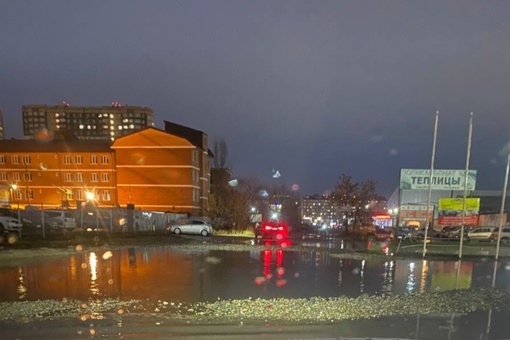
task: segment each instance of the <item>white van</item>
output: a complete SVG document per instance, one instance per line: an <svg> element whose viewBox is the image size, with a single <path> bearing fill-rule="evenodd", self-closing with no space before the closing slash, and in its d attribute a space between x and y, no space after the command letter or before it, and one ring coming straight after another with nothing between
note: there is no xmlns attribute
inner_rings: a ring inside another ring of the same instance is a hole
<svg viewBox="0 0 510 340"><path fill-rule="evenodd" d="M67 230L74 229L77 227L76 222L73 211L59 210L44 210L44 211L48 216L57 221L59 225L60 225Z"/></svg>

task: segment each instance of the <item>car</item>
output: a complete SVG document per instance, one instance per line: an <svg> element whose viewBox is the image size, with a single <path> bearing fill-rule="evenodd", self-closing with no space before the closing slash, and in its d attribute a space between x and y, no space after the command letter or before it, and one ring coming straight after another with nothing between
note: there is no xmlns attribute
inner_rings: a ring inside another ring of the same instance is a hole
<svg viewBox="0 0 510 340"><path fill-rule="evenodd" d="M171 225L169 231L177 235L182 234L196 234L200 235L205 236L211 235L213 231L211 224L203 220L196 219L192 219L180 224Z"/></svg>
<svg viewBox="0 0 510 340"><path fill-rule="evenodd" d="M0 215L0 234L3 234L7 232L13 232L18 233L20 232L22 228L22 224L18 222L16 218L9 216Z"/></svg>
<svg viewBox="0 0 510 340"><path fill-rule="evenodd" d="M260 230L260 234L263 239L288 239L289 234L287 225L282 221L271 220L269 221L264 221L261 225Z"/></svg>
<svg viewBox="0 0 510 340"><path fill-rule="evenodd" d="M403 240L409 238L409 234L415 229L414 227L402 226L397 228L397 233L396 238L400 240Z"/></svg>
<svg viewBox="0 0 510 340"><path fill-rule="evenodd" d="M510 227L508 226L501 228L501 233L500 244L505 245L509 243L510 243ZM499 232L499 228L495 228L490 237L490 241L493 242L497 242Z"/></svg>
<svg viewBox="0 0 510 340"><path fill-rule="evenodd" d="M44 210L44 213L50 217L58 222L60 228L64 229L65 230L71 230L76 228L77 226L74 214L72 211L60 210Z"/></svg>
<svg viewBox="0 0 510 340"><path fill-rule="evenodd" d="M473 240L482 241L491 241L491 237L494 231L497 231L497 228L493 227L478 227L467 233L467 241Z"/></svg>
<svg viewBox="0 0 510 340"><path fill-rule="evenodd" d="M425 236L425 227L421 227L421 228L416 229L409 233L408 238L411 240L422 240ZM441 233L437 231L432 228L429 228L427 232L427 238L436 238L440 237Z"/></svg>

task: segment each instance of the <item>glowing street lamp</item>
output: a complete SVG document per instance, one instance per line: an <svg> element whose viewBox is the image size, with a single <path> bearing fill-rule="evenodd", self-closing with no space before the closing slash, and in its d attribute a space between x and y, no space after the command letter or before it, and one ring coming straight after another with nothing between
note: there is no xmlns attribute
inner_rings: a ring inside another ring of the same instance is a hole
<svg viewBox="0 0 510 340"><path fill-rule="evenodd" d="M87 191L86 190L85 195L87 200L89 201L94 200L95 196L95 194L93 192Z"/></svg>

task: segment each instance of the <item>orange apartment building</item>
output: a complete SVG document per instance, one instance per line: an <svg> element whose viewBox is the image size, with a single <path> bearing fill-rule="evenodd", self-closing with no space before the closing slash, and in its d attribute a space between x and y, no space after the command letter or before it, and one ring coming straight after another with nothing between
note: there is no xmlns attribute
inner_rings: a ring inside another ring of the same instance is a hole
<svg viewBox="0 0 510 340"><path fill-rule="evenodd" d="M190 140L165 131L154 128L149 128L116 139L112 146L116 154L118 200L120 205L134 204L137 209L170 212L183 212L195 215L203 214L208 209L209 186L208 188L209 163L207 148L203 149L194 145ZM206 155L204 160L204 151Z"/></svg>
<svg viewBox="0 0 510 340"><path fill-rule="evenodd" d="M102 206L116 206L115 165L115 158L109 142L99 142L81 141L75 138L59 136L54 138L23 140L0 140L0 204L4 206L23 207L28 205L50 207L75 207L82 202L93 200Z"/></svg>
<svg viewBox="0 0 510 340"><path fill-rule="evenodd" d="M125 207L132 203L136 209L166 212L178 212L204 216L208 208L210 172L209 166L211 154L207 148L207 136L202 132L178 125L172 124L180 129L180 135L150 127L118 138L112 143L99 141L79 140L73 136L24 140L0 140L0 205L15 207L35 206L75 208L83 202L92 201L100 207ZM194 137L201 137L197 141Z"/></svg>

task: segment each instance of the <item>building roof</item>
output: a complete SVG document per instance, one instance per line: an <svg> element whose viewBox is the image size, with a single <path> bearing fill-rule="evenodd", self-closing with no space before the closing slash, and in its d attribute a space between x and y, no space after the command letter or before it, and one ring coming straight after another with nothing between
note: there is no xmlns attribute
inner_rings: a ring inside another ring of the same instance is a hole
<svg viewBox="0 0 510 340"><path fill-rule="evenodd" d="M8 153L23 152L31 153L38 152L63 152L61 153L70 152L114 152L110 147L111 143L103 141L80 140L76 140L54 139L48 140L30 139L28 140L12 139L0 140L0 152L10 152Z"/></svg>
<svg viewBox="0 0 510 340"><path fill-rule="evenodd" d="M204 145L204 136L208 136L204 132L191 128L185 126L170 122L165 120L165 131L172 134L186 139L192 144L197 147L203 150L207 150L207 145Z"/></svg>

